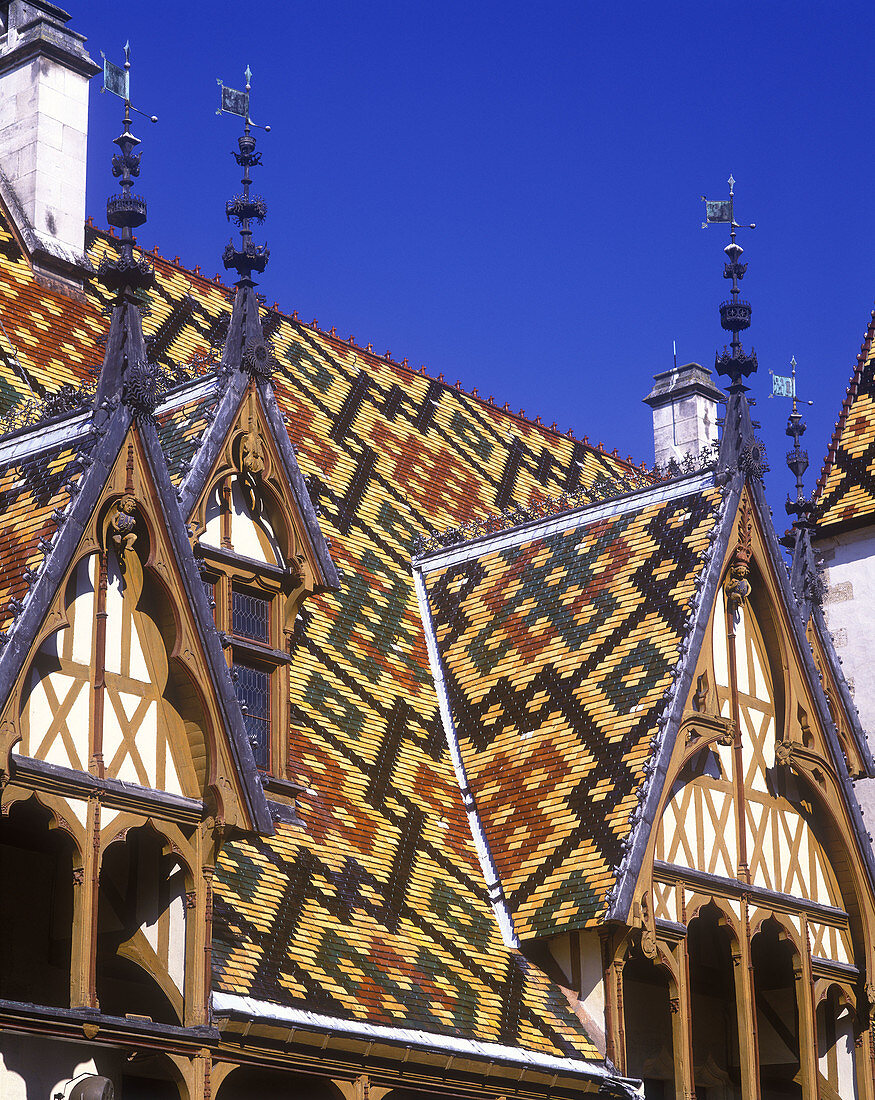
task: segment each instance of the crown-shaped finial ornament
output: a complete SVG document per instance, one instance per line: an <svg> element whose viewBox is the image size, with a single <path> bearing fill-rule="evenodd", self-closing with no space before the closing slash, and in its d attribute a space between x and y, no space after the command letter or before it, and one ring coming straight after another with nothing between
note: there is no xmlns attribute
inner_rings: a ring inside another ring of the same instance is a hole
<svg viewBox="0 0 875 1100"><path fill-rule="evenodd" d="M715 368L720 374L728 376L730 380L729 390L744 388L741 379L757 371L757 359L752 349L749 355L743 349L739 334L750 326L752 307L748 301L741 300L739 284L746 272L747 264L739 262L744 250L736 241L737 231L742 228L755 228L755 222L744 226L736 222L734 212L734 189L736 180L729 174L729 200L710 200L702 196L706 209L706 219L702 224L703 228L716 223L728 224L730 228L730 242L724 249L728 261L724 265L724 278L732 280L731 298L720 305L721 323L724 330L732 333L730 345L716 355Z"/></svg>
<svg viewBox="0 0 875 1100"><path fill-rule="evenodd" d="M146 222L147 214L146 200L141 196L133 193L133 180L139 176L141 153L135 151L140 142L131 131L131 112L144 113L133 107L130 98L130 43L126 42L124 49L125 61L122 67L111 62L102 54L104 65L104 82L101 92L109 92L124 100L125 108L122 134L114 140L120 151L112 157L112 173L119 180L120 194L110 196L107 202L107 222L120 230L121 246L117 259L103 261L98 272L102 282L119 296L130 296L151 286L154 280L154 270L145 260L136 260L133 250L134 243L133 230ZM146 116L155 124L157 116Z"/></svg>
<svg viewBox="0 0 875 1100"><path fill-rule="evenodd" d="M793 446L786 456L787 466L794 475L796 482L796 497L788 496L786 503L786 510L788 514L796 515L800 520L807 520L812 517L815 505L812 499L806 499L803 478L809 464L807 451L801 449L800 440L807 427L798 408L798 402L796 390L796 361L794 356L790 359L791 373L790 378L773 376L773 396L791 396L793 405L787 421L786 433L793 441Z"/></svg>
<svg viewBox="0 0 875 1100"><path fill-rule="evenodd" d="M217 114L229 113L242 118L244 122L243 134L238 138L239 151L233 153L238 165L243 168L242 191L226 202L226 214L229 221L233 220L238 225L241 241L237 248L232 240L223 251L223 262L226 269L235 269L239 275L238 286L254 286L253 273L262 274L269 260L269 248L265 245L255 245L252 241L251 222L263 223L267 213L266 204L261 196L251 194L250 168L261 164L261 153L256 151L256 140L251 131L253 127L270 131L270 126L257 127L249 115L250 94L252 74L248 64L244 74L246 83L244 91L226 87L220 79L221 101Z"/></svg>

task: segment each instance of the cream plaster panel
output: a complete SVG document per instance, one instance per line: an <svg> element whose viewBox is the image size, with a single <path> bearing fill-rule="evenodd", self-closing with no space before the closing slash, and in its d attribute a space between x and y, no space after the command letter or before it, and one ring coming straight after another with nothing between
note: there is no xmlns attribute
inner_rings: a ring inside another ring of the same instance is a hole
<svg viewBox="0 0 875 1100"><path fill-rule="evenodd" d="M849 1007L841 1006L836 1014L835 1023L835 1044L830 1044L820 1032L818 1038L818 1063L820 1071L829 1081L830 1077L830 1063L834 1060L838 1078L837 1089L838 1095L849 1100L856 1100L858 1093L856 1083L855 1058L855 1041L853 1016Z"/></svg>
<svg viewBox="0 0 875 1100"><path fill-rule="evenodd" d="M284 562L276 535L266 515L261 511L257 514L252 513L242 491L239 480L235 478L232 483L231 496L231 541L234 552L253 560L283 566ZM208 501L205 514L206 525L200 540L206 546L221 547L222 523L220 490L216 488Z"/></svg>
<svg viewBox="0 0 875 1100"><path fill-rule="evenodd" d="M875 678L871 674L872 655L875 651L875 529L869 528L822 540L817 547L824 555L827 592L824 607L827 624L833 636L845 639L845 643L838 647L845 675L851 683L861 722L870 739L870 746L875 742Z"/></svg>
<svg viewBox="0 0 875 1100"><path fill-rule="evenodd" d="M597 932L583 931L578 933L580 945L581 975L581 984L580 999L589 1014L603 1027L605 1026L605 995L600 938Z"/></svg>
<svg viewBox="0 0 875 1100"><path fill-rule="evenodd" d="M722 588L715 603L715 609L712 624L712 645L715 679L717 686L725 688L729 687L728 657L727 640L725 626L725 598Z"/></svg>
<svg viewBox="0 0 875 1100"><path fill-rule="evenodd" d="M281 566L283 562L278 541L266 515L261 511L257 514L253 514L243 494L239 481L235 479L232 485L231 501L232 505L231 540L235 552L255 560Z"/></svg>

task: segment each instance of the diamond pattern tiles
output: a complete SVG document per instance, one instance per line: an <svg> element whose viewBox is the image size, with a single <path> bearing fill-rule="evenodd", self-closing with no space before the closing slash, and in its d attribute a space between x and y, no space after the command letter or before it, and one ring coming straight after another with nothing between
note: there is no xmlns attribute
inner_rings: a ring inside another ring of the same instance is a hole
<svg viewBox="0 0 875 1100"><path fill-rule="evenodd" d="M8 632L44 562L46 553L63 520L63 513L70 502L87 460L87 440L81 439L58 445L31 457L23 446L19 453L0 460L0 602L0 630Z"/></svg>
<svg viewBox="0 0 875 1100"><path fill-rule="evenodd" d="M641 503L637 510L588 523L585 511L569 519L566 529L501 548L485 542L469 560L427 573L426 585L463 761L518 934L524 938L595 924L601 916L621 851L665 692L678 661L691 598L720 509L721 492L714 488L660 503Z"/></svg>
<svg viewBox="0 0 875 1100"><path fill-rule="evenodd" d="M875 333L875 315L873 315L848 390L817 487L818 505L818 528L824 535L842 527L857 525L875 519L875 349L872 344Z"/></svg>
<svg viewBox="0 0 875 1100"><path fill-rule="evenodd" d="M598 1059L595 1048L561 993L540 972L504 946L486 900L483 882L444 741L410 574L410 544L415 533L489 515L503 503L522 502L615 475L642 480L640 472L613 457L268 310L263 317L280 363L274 385L336 562L345 571L340 594L309 599L295 631L290 741L291 772L311 790L298 801L305 829L279 824L273 839L229 845L218 872L214 988L366 1021L422 1028L551 1053ZM106 292L92 284L81 304L37 286L7 236L0 251L0 312L21 366L49 390L89 376L104 354L101 339L108 327ZM164 368L217 363L231 305L228 288L155 257L157 284L147 299L144 327L153 359ZM176 408L159 416L159 428L176 478L210 427L210 401L181 388ZM0 358L0 387L8 381L8 404L40 395ZM115 247L110 237L91 232L92 262ZM35 529L21 563L39 553Z"/></svg>

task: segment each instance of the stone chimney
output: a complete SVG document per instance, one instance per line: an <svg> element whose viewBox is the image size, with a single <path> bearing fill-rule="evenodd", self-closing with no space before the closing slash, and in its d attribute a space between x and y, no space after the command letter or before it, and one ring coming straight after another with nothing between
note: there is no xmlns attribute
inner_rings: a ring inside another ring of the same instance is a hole
<svg viewBox="0 0 875 1100"><path fill-rule="evenodd" d="M52 285L80 287L91 268L84 251L86 156L89 79L99 70L84 48L84 37L67 27L70 16L57 6L44 0L0 0L0 201L12 223L12 229L38 276Z"/></svg>
<svg viewBox="0 0 875 1100"><path fill-rule="evenodd" d="M654 388L644 400L652 409L653 419L655 462L662 467L672 460L681 461L686 454L696 456L706 447L718 442L717 402L725 402L726 396L714 385L710 371L695 362L654 375Z"/></svg>

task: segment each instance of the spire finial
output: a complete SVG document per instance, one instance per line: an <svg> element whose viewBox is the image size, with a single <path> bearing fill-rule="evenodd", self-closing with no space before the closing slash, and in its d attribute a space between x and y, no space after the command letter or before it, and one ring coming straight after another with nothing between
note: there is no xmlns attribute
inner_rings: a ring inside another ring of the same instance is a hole
<svg viewBox="0 0 875 1100"><path fill-rule="evenodd" d="M154 280L154 271L147 262L135 260L133 252L134 239L132 230L145 223L147 216L146 202L143 197L132 193L133 180L139 176L141 154L134 151L141 141L131 133L132 111L144 114L132 105L130 97L130 44L128 40L124 45L125 66L119 66L108 60L102 52L104 67L104 82L101 92L109 92L124 100L123 133L113 141L121 151L112 157L112 173L119 181L121 194L110 196L107 202L107 220L110 225L121 230L121 252L117 259L103 261L100 267L101 281L120 296L149 288ZM147 116L153 123L157 122L157 116Z"/></svg>
<svg viewBox="0 0 875 1100"><path fill-rule="evenodd" d="M791 411L788 418L786 433L793 441L793 446L786 456L788 467L796 479L796 498L788 497L786 507L788 514L794 514L801 520L809 520L814 508L813 500L806 500L804 489L803 476L809 464L807 452L800 448L800 440L807 427L798 409L798 401L796 389L796 371L797 363L794 356L790 359L791 373L790 377L773 376L773 395L790 396L792 400Z"/></svg>
<svg viewBox="0 0 875 1100"><path fill-rule="evenodd" d="M810 616L812 607L822 602L823 584L811 543L814 521L815 504L813 497L806 499L803 476L809 465L808 454L800 446L800 440L806 429L806 425L801 416L796 388L796 361L794 356L790 359L791 373L789 377L773 375L771 396L791 397L792 403L785 433L793 440L793 446L786 457L788 467L795 477L796 485L795 498L789 494L785 505L787 513L795 516L792 531L783 542L792 552L790 579L804 622Z"/></svg>
<svg viewBox="0 0 875 1100"><path fill-rule="evenodd" d="M146 201L132 192L133 180L139 176L141 154L135 150L140 143L131 131L132 111L143 114L130 103L130 43L126 42L124 48L124 66L118 66L104 58L104 89L123 99L125 106L122 134L114 141L120 151L112 157L112 174L119 180L120 192L107 200L107 222L121 231L120 251L114 259L103 259L99 269L99 278L115 295L105 357L101 369L94 401L95 416L105 417L122 402L139 421L152 419L159 398L159 384L154 366L149 363L144 342L140 312L143 302L143 293L154 284L155 274L151 263L135 256L133 230L146 222Z"/></svg>
<svg viewBox="0 0 875 1100"><path fill-rule="evenodd" d="M701 196L706 206L706 218L703 228L715 223L728 224L730 229L730 243L723 249L729 261L724 264L724 278L732 280L731 299L720 304L721 326L732 335L730 346L716 356L715 366L718 372L730 378L730 394L735 389L743 388L741 380L757 370L756 354L752 351L749 356L743 349L739 333L749 327L752 311L750 303L739 299L740 285L748 266L739 262L744 249L736 241L737 231L742 228L755 228L755 222L744 226L736 222L734 214L735 180L731 173L728 179L729 199L713 201Z"/></svg>
<svg viewBox="0 0 875 1100"><path fill-rule="evenodd" d="M251 274L264 272L269 258L269 248L265 245L253 245L252 240L251 220L263 223L266 216L266 205L262 197L250 195L250 168L261 164L261 153L255 151L256 139L251 133L253 126L270 132L270 126L258 127L251 119L249 111L252 72L248 64L244 72L246 90L242 91L224 86L220 78L221 100L217 114L228 113L242 118L244 123L243 133L238 139L239 152L233 153L238 165L243 168L242 192L226 202L226 214L229 221L233 219L239 228L241 243L236 249L232 239L223 252L223 262L226 269L234 268L240 277L237 286L255 286Z"/></svg>

